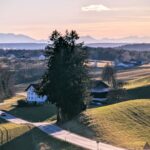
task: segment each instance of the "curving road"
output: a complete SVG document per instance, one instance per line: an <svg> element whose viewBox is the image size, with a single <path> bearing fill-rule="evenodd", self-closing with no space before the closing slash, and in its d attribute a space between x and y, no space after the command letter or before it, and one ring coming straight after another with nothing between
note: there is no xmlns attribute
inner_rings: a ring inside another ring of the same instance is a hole
<svg viewBox="0 0 150 150"><path fill-rule="evenodd" d="M125 150L125 149L112 146L108 144L103 144L105 143L99 142L98 145L96 141L95 141L81 136L68 131L61 128L56 125L47 123L45 122L41 122L35 123L29 122L24 120L11 115L0 110L0 117L10 122L18 124L29 124L33 125L38 128L42 131L49 135L53 137L61 140L66 141L75 145L82 147L86 149L93 150ZM6 116L2 116L1 114L4 113L6 114Z"/></svg>

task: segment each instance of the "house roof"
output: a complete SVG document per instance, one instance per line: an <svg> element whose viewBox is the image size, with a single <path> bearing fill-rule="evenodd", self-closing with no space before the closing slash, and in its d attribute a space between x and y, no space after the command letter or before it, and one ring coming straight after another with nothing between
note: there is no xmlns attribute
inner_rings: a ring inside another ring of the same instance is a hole
<svg viewBox="0 0 150 150"><path fill-rule="evenodd" d="M92 80L91 82L92 84L92 88L97 88L101 89L105 88L109 88L109 86L107 84L100 80Z"/></svg>
<svg viewBox="0 0 150 150"><path fill-rule="evenodd" d="M31 84L24 90L27 91L31 86L35 88L34 89L38 90L40 88L40 84Z"/></svg>

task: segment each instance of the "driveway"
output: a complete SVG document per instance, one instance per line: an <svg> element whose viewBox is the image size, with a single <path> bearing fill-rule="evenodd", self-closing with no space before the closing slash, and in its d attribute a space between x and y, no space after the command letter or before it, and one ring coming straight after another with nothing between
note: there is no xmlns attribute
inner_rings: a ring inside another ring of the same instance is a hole
<svg viewBox="0 0 150 150"><path fill-rule="evenodd" d="M5 112L6 116L0 116L2 118L10 122L18 124L29 124L33 125L38 128L42 131L49 135L53 137L67 142L82 147L86 149L93 150L125 150L125 149L112 146L111 145L100 142L97 145L97 142L95 141L81 136L68 131L61 128L54 124L50 124L45 122L32 123L16 117L11 115ZM4 112L2 111L0 111L0 114Z"/></svg>

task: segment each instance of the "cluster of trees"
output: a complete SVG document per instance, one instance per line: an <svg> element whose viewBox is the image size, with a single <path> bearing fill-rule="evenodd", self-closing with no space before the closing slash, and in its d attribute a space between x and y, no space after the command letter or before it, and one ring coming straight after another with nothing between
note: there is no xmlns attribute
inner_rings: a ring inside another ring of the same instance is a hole
<svg viewBox="0 0 150 150"><path fill-rule="evenodd" d="M50 37L50 39L54 44L47 46L45 52L48 59L47 66L47 70L43 77L40 87L39 94L48 96L48 100L52 103L56 105L57 109L57 122L61 122L70 119L78 114L83 110L86 109L86 104L89 99L88 84L89 83L88 70L86 66L87 54L87 49L83 48L81 43L77 45L75 41L79 39L78 34L74 31L69 32L67 31L65 35L63 35L57 31L54 31ZM105 81L110 85L111 89L109 93L109 99L113 99L114 102L119 101L122 97L124 93L123 84L119 82L116 77L116 71L111 65L107 64L103 69L102 78Z"/></svg>
<svg viewBox="0 0 150 150"><path fill-rule="evenodd" d="M43 55L43 50L4 50L0 49L0 57L11 57L9 56L13 55L17 58L26 58L39 57L41 55Z"/></svg>
<svg viewBox="0 0 150 150"><path fill-rule="evenodd" d="M4 68L4 66L10 69L13 74L14 78L14 84L18 84L31 82L36 81L42 78L42 76L44 73L46 69L46 65L45 61L35 60L23 60L23 61L20 59L9 59L5 57L6 58L0 58L0 63Z"/></svg>
<svg viewBox="0 0 150 150"><path fill-rule="evenodd" d="M15 81L14 79L15 84L19 84L33 82L38 80L42 78L42 76L44 73L46 69L43 65L43 69L42 66L38 66L36 67L30 67L32 68L28 67L23 69L19 69L14 71L14 75Z"/></svg>
<svg viewBox="0 0 150 150"><path fill-rule="evenodd" d="M90 59L104 60L108 60L112 61L118 59L122 61L130 61L132 59L138 60L139 61L140 60L148 62L150 62L149 57L150 59L150 51L132 51L120 49L110 48L95 48L87 47L86 50L87 48L88 55Z"/></svg>
<svg viewBox="0 0 150 150"><path fill-rule="evenodd" d="M4 101L2 100L4 99L12 96L14 92L13 93L13 88L14 82L12 73L7 69L9 68L2 68L0 65L0 102Z"/></svg>
<svg viewBox="0 0 150 150"><path fill-rule="evenodd" d="M43 77L43 79L41 85L40 93L48 96L48 100L56 105L57 109L57 121L60 122L67 120L75 116L81 112L86 107L85 102L86 104L86 99L88 95L87 89L88 85L88 72L87 68L85 64L85 61L87 57L86 55L86 51L82 48L82 44L76 44L76 40L80 39L79 38L78 34L74 31L68 32L67 30L65 35L61 35L61 33L54 31L50 37L50 39L53 43L52 45L48 45L46 48L46 55L48 59L48 64L47 62L48 69Z"/></svg>

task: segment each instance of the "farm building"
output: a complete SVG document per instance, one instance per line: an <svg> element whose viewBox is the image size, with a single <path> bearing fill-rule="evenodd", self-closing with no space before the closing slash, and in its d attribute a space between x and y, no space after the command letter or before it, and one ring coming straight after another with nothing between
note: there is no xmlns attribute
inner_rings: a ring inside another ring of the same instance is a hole
<svg viewBox="0 0 150 150"><path fill-rule="evenodd" d="M92 105L101 106L107 99L107 95L109 91L110 90L108 85L103 82L98 80L94 80L93 82L92 80L92 87L90 92L91 92L92 99L91 103Z"/></svg>
<svg viewBox="0 0 150 150"><path fill-rule="evenodd" d="M36 103L40 104L45 102L47 100L47 96L42 96L37 94L39 93L35 92L39 89L40 85L38 84L30 84L25 91L27 92L27 102L30 103Z"/></svg>

